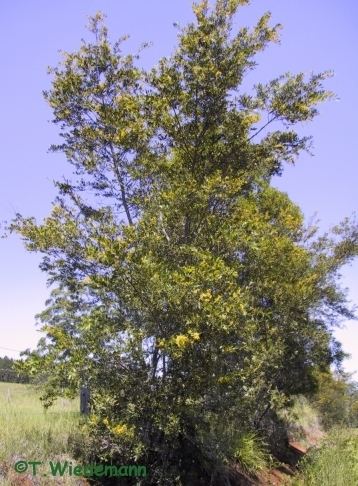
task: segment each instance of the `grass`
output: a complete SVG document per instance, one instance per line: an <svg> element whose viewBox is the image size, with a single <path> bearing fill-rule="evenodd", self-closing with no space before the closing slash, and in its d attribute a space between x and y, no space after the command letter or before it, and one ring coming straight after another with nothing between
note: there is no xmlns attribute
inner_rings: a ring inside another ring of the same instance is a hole
<svg viewBox="0 0 358 486"><path fill-rule="evenodd" d="M323 441L320 447L314 450L305 457L301 464L301 473L298 478L292 482L292 486L357 486L358 482L358 429L336 429L331 431Z"/></svg>
<svg viewBox="0 0 358 486"><path fill-rule="evenodd" d="M264 443L258 436L250 432L241 434L238 439L236 444L235 457L243 470L250 474L255 474L268 468L271 462L271 457L267 451Z"/></svg>
<svg viewBox="0 0 358 486"><path fill-rule="evenodd" d="M69 453L69 440L77 433L80 416L78 411L79 405L77 400L72 401L65 399L59 399L52 408L45 411L39 399L40 391L31 385L4 383L0 383L0 485L32 484L23 482L25 476L16 474L13 469L14 463L19 460L38 461L58 461L71 460ZM70 477L57 484L76 484ZM49 477L44 481L39 480L36 484L49 484Z"/></svg>

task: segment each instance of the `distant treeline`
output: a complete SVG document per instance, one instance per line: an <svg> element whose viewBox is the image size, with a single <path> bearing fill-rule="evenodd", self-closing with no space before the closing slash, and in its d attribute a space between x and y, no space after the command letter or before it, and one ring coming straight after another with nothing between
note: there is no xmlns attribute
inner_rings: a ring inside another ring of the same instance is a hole
<svg viewBox="0 0 358 486"><path fill-rule="evenodd" d="M0 382L24 383L29 383L29 377L23 374L18 372L15 367L16 360L15 360L6 356L4 357L0 357Z"/></svg>

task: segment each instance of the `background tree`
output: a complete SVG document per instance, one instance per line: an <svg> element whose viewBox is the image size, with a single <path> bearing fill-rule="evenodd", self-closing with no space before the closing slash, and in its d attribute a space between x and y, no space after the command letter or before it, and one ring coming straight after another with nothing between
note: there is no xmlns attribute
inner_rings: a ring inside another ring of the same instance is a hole
<svg viewBox="0 0 358 486"><path fill-rule="evenodd" d="M356 427L358 422L358 393L357 384L351 380L351 376L344 373L333 375L327 372L319 374L318 379L318 388L313 397L313 404L319 410L322 422L326 429L336 426Z"/></svg>
<svg viewBox="0 0 358 486"><path fill-rule="evenodd" d="M245 74L255 67L254 56L278 38L279 25L269 26L270 15L265 13L254 28L232 32L232 19L243 0L218 0L211 10L206 0L194 6L196 21L179 32L177 51L149 72L139 69L136 55L122 55L122 39L112 46L99 14L92 19L91 30L95 37L93 44L84 42L77 52L64 55L63 63L53 70L53 84L45 96L53 110L64 143L51 148L64 152L73 169L73 178L57 182L59 193L50 215L41 223L18 215L11 228L22 235L29 250L43 252L42 268L56 287L39 318L46 336L23 364L27 371L45 369L52 375L44 400L48 406L63 388L75 394L82 382L88 383L92 392L92 415L87 425L91 430L90 455L103 460L137 461L150 466L150 484L207 484L221 474L227 463L239 457L244 435L261 429L264 417L281 407L292 394L312 392L316 384L315 370L328 371L332 363L341 361L343 353L331 334L339 317L353 317L337 281L339 268L357 254L357 227L347 221L333 229L332 235L317 236L317 228L306 228L300 209L269 183L274 175L281 174L284 163L293 163L302 150L309 150L310 138L296 133L295 124L311 120L318 113L316 105L332 96L322 86L329 73L313 74L310 78L289 73L244 93L241 87Z"/></svg>
<svg viewBox="0 0 358 486"><path fill-rule="evenodd" d="M16 367L17 361L11 358L5 356L0 358L0 382L25 383L29 383L29 377L20 372L17 371Z"/></svg>

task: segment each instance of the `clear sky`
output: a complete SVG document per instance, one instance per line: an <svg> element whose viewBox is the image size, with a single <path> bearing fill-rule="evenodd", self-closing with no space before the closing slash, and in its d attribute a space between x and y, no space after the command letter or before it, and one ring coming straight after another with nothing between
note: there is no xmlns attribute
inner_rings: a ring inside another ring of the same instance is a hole
<svg viewBox="0 0 358 486"><path fill-rule="evenodd" d="M52 181L70 172L63 156L47 153L48 146L57 141L57 127L49 123L51 112L42 98L42 91L51 85L46 66L58 64L60 49L70 51L78 48L82 37L88 37L85 27L88 16L101 9L107 16L107 24L113 38L129 33L128 49L137 49L142 42L150 41L154 44L144 55L142 63L146 68L156 63L161 56L170 54L175 45L176 33L173 22L185 25L192 17L191 0L33 0L2 0L0 4L0 54L2 74L0 78L0 137L1 141L0 164L0 220L10 220L16 211L28 216L35 216L40 219L48 214L55 192ZM250 26L266 9L273 13L273 22L283 23L281 45L271 47L258 57L259 68L249 75L248 82L267 81L286 71L307 73L333 69L336 77L328 81L327 87L337 93L339 101L330 102L321 107L319 117L312 123L302 126L302 130L314 137L314 157L303 155L295 166L287 168L281 178L274 181L275 185L288 193L293 200L299 204L308 220L317 212L323 231L357 210L358 196L357 186L358 178L357 160L358 144L356 117L358 110L358 57L356 52L358 44L358 3L354 0L302 0L298 1L276 0L254 0L250 6L241 9L236 23ZM46 276L38 268L40 256L26 252L18 237L13 236L8 240L0 239L0 355L18 356L17 352L5 349L22 350L35 345L40 335L36 329L34 315L42 310L49 291L46 285ZM358 322L345 322L345 327L335 333L351 357L345 364L347 371L358 370ZM358 262L342 270L342 286L349 288L349 299L358 306Z"/></svg>

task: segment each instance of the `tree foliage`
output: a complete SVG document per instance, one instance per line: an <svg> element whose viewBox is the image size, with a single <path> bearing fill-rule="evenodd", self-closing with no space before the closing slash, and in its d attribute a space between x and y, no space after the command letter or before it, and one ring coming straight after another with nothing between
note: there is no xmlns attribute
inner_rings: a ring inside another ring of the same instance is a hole
<svg viewBox="0 0 358 486"><path fill-rule="evenodd" d="M0 382L23 383L29 383L29 377L17 371L16 366L18 362L15 360L6 356L0 358Z"/></svg>
<svg viewBox="0 0 358 486"><path fill-rule="evenodd" d="M351 380L350 376L343 373L336 375L325 373L320 373L317 378L318 386L316 391L312 398L312 402L320 414L322 422L326 429L339 426L350 427L357 427L358 423L358 384Z"/></svg>
<svg viewBox="0 0 358 486"><path fill-rule="evenodd" d="M194 6L195 21L179 32L177 50L148 72L139 67L138 55L123 55L123 38L111 45L100 13L91 20L92 43L84 42L78 51L64 54L62 63L52 70L52 88L45 94L64 142L51 148L64 153L73 168L73 178L56 182L58 195L50 215L42 222L18 215L11 228L22 235L29 250L43 253L41 267L55 288L39 318L46 336L23 364L28 371L46 369L51 377L44 400L48 406L63 388L75 394L82 383L89 384L92 394L92 415L87 425L93 439L93 454L106 460L138 461L150 465L152 484L197 484L201 473L204 482L240 455L234 446L259 428L265 414L280 407L290 395L313 390L315 370L327 371L332 363L342 360L342 351L331 335L338 318L352 316L337 280L339 269L357 254L357 227L346 220L329 235L317 237L317 228L306 228L301 210L283 193L271 186L272 176L281 174L285 163L294 163L300 153L310 147L310 137L301 136L294 127L317 116L317 104L333 96L322 87L330 72L310 75L288 73L265 84L256 84L250 93L243 92L242 80L255 66L254 56L278 39L279 25L270 26L270 13L263 14L253 29L232 30L233 18L243 1L218 0L211 10L205 0Z"/></svg>

